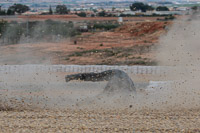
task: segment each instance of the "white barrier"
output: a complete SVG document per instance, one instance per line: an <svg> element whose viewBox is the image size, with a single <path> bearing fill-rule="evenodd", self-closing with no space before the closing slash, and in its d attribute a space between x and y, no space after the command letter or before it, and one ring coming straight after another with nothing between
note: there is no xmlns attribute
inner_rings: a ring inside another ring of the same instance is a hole
<svg viewBox="0 0 200 133"><path fill-rule="evenodd" d="M167 89L172 88L173 88L173 87L175 84L175 82L171 81L149 81L149 84L146 89L148 91L154 91L159 90L165 88L163 89L169 88Z"/></svg>
<svg viewBox="0 0 200 133"><path fill-rule="evenodd" d="M1 65L0 68L0 73L12 73L37 72L66 72L75 73L94 72L99 72L112 69L117 69L125 71L126 73L133 74L149 74L153 75L158 74L164 74L170 71L169 67L159 66L116 66L98 65Z"/></svg>

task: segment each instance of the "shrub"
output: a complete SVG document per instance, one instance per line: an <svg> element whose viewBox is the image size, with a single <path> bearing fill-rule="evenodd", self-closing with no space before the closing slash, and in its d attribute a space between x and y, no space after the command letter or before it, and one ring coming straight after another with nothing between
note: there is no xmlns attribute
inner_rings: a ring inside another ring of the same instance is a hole
<svg viewBox="0 0 200 133"><path fill-rule="evenodd" d="M102 11L98 13L98 16L103 17L107 16L106 15L106 12L104 11Z"/></svg>
<svg viewBox="0 0 200 133"><path fill-rule="evenodd" d="M76 14L81 17L86 17L87 16L85 12L81 12L81 13Z"/></svg>
<svg viewBox="0 0 200 133"><path fill-rule="evenodd" d="M7 25L7 21L1 21L0 24L0 38L5 31Z"/></svg>
<svg viewBox="0 0 200 133"><path fill-rule="evenodd" d="M57 5L56 8L56 13L61 14L68 14L68 10L66 6L67 5Z"/></svg>
<svg viewBox="0 0 200 133"><path fill-rule="evenodd" d="M0 15L6 15L6 11L4 10L0 10Z"/></svg>
<svg viewBox="0 0 200 133"><path fill-rule="evenodd" d="M156 11L169 11L169 8L165 6L160 6L156 8Z"/></svg>
<svg viewBox="0 0 200 133"><path fill-rule="evenodd" d="M94 24L93 28L96 29L102 29L109 30L114 29L120 26L118 25L120 24Z"/></svg>
<svg viewBox="0 0 200 133"><path fill-rule="evenodd" d="M10 10L12 12L16 12L20 14L26 12L30 10L31 9L27 6L22 4L15 4L11 6L7 9Z"/></svg>
<svg viewBox="0 0 200 133"><path fill-rule="evenodd" d="M137 2L133 3L130 7L130 8L132 11L136 11L141 10L143 12L145 12L149 10L154 10L154 8L153 7L148 5L141 2Z"/></svg>
<svg viewBox="0 0 200 133"><path fill-rule="evenodd" d="M55 41L60 39L74 36L78 34L80 34L74 27L73 23L69 22L70 23L54 21L50 20L47 20L43 22L36 21L23 23L10 22L12 23L2 22L0 22L0 32L3 38L5 44L14 44L19 42L22 37L27 37L31 40L36 41ZM26 39L21 39L24 40Z"/></svg>

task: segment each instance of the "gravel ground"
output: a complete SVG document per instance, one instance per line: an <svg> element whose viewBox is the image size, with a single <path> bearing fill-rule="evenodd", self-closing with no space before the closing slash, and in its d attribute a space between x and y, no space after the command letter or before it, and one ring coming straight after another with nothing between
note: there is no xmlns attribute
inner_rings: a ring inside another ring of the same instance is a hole
<svg viewBox="0 0 200 133"><path fill-rule="evenodd" d="M112 99L113 96L103 99L103 101L93 98L102 92L106 84L106 83L85 83L74 82L66 84L63 79L54 75L39 75L22 76L18 75L11 76L7 75L2 76L2 80L0 88L0 107L2 102L4 107L7 105L11 105L15 108L0 109L0 132L4 133L9 132L11 133L16 132L22 133L35 132L80 132L131 132L129 133L138 132L200 132L200 120L199 91L194 93L187 91L187 93L170 93L170 90L166 89L160 89L154 92L138 92L135 98L127 98L129 95L125 94L125 97L128 101L122 98L120 102L118 95ZM85 102L87 106L82 108L76 107L76 101L82 104ZM105 100L107 105L111 108L107 109L104 106L104 100ZM81 100L89 98L89 101L80 102ZM91 105L93 100L96 100L95 106ZM138 86L145 87L139 84L136 84L136 89ZM72 109L69 105L75 105ZM39 103L41 105L34 106ZM108 101L115 100L112 102Z"/></svg>
<svg viewBox="0 0 200 133"><path fill-rule="evenodd" d="M93 110L80 110L76 109L72 110L68 109L58 110L35 110L13 111L0 111L0 132L25 132L23 133L32 132L135 132L196 132L200 132L200 109L190 109L161 111L155 110L134 110L127 108L128 109L105 110L101 109Z"/></svg>

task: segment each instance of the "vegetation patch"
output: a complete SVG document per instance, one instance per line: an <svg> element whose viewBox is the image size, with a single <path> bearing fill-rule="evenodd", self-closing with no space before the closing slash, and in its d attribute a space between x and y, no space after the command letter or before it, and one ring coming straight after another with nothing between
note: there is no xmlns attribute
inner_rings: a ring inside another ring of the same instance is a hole
<svg viewBox="0 0 200 133"><path fill-rule="evenodd" d="M95 58L96 62L95 65L134 65L156 65L158 64L154 61L148 58L141 56L145 54L145 53L149 53L153 48L153 44L152 46L139 45L135 45L137 46L128 47L124 48L124 47L113 48L103 49L96 49L77 51L72 53L66 57L67 59L73 57L91 58Z"/></svg>
<svg viewBox="0 0 200 133"><path fill-rule="evenodd" d="M74 26L72 22L62 22L50 20L47 20L43 22L37 21L25 22L19 23L21 22L11 22L9 23L5 21L0 22L0 37L2 44L16 44L22 42L26 40L26 41L30 42L35 41L33 42L42 41L58 41L65 38L72 37L78 35L80 35L80 33Z"/></svg>
<svg viewBox="0 0 200 133"><path fill-rule="evenodd" d="M91 30L98 30L98 29L107 31L110 30L118 28L120 25L121 24L114 22L116 23L112 22L107 22L105 23L92 23L88 24L88 28Z"/></svg>

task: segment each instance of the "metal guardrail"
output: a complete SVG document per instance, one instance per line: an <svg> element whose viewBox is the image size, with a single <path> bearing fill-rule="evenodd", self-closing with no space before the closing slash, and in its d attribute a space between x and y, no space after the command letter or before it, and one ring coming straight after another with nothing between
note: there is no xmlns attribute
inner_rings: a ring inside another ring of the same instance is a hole
<svg viewBox="0 0 200 133"><path fill-rule="evenodd" d="M117 66L99 65L1 65L0 68L0 73L19 73L38 72L65 72L76 73L95 72L99 72L112 69L117 69L125 71L126 73L133 74L164 74L168 72L169 71L169 67L159 66Z"/></svg>

